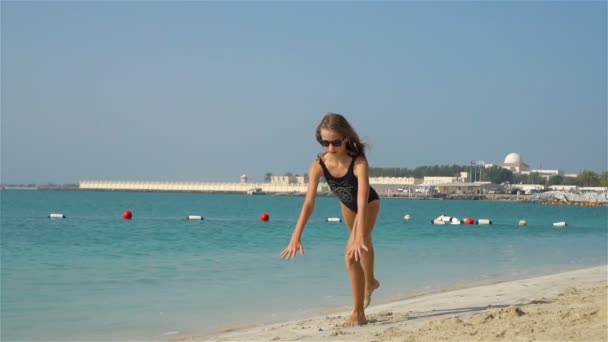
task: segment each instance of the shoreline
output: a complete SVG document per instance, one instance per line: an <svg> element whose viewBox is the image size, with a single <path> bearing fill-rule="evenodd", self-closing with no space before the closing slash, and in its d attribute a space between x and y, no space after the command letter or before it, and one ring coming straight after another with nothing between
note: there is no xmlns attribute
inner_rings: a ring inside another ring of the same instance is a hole
<svg viewBox="0 0 608 342"><path fill-rule="evenodd" d="M277 340L380 340L463 340L554 339L561 336L566 339L606 340L607 273L608 265L593 267L523 279L492 282L484 285L473 285L458 289L452 288L429 293L419 293L386 303L371 306L365 311L370 324L344 329L341 324L350 312L340 308L326 311L333 313L284 322L240 325L205 334L175 336L168 341ZM528 327L524 330L507 329L514 325ZM568 326L574 327L574 331L557 331ZM487 328L489 320L496 326L494 330ZM580 323L590 326L578 332ZM571 317L575 323L560 322ZM495 321L489 317L500 317L504 318ZM459 328L465 334L458 337ZM590 298L595 298L590 303L585 302ZM564 312L572 313L565 316Z"/></svg>
<svg viewBox="0 0 608 342"><path fill-rule="evenodd" d="M440 201L444 200L451 201L468 201L472 200L501 202L524 203L536 203L546 205L561 205L595 207L608 207L608 202L594 201L572 201L568 202L539 198L534 195L486 194L464 195L455 195L455 194L440 196L419 195L411 196L400 193L378 190L379 198L385 199L408 200ZM249 194L245 191L193 190L162 190L118 189L83 189L75 187L2 187L0 191L22 191L26 190L49 191L97 192L129 192L152 193L179 193L202 194L221 194L242 195L265 196L296 197L304 197L306 193L290 191L285 192L279 191L268 191L257 193ZM317 192L317 197L335 197L335 195L328 191Z"/></svg>

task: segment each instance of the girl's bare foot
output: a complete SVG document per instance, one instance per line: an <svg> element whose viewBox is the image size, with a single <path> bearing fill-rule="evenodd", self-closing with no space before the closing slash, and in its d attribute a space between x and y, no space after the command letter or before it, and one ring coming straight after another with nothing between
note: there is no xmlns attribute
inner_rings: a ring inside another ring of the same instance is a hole
<svg viewBox="0 0 608 342"><path fill-rule="evenodd" d="M343 323L343 327L351 327L363 325L367 324L368 322L365 316L364 311L356 312L358 311L353 311L353 313L350 318L349 318Z"/></svg>
<svg viewBox="0 0 608 342"><path fill-rule="evenodd" d="M364 302L364 309L368 307L371 302L371 296L374 290L376 290L380 285L380 284L378 280L374 280L370 285L367 289L366 287Z"/></svg>

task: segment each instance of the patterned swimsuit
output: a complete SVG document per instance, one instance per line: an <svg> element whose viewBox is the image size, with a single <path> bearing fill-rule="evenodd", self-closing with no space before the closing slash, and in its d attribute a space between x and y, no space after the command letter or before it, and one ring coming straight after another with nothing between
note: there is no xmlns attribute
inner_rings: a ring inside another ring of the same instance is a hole
<svg viewBox="0 0 608 342"><path fill-rule="evenodd" d="M354 173L354 166L356 158L354 156L345 175L341 177L336 177L332 176L323 161L322 156L319 156L318 160L323 170L325 178L329 186L332 191L344 205L356 213L358 207L357 203L358 183L357 178ZM368 203L379 199L377 192L370 186L369 190Z"/></svg>

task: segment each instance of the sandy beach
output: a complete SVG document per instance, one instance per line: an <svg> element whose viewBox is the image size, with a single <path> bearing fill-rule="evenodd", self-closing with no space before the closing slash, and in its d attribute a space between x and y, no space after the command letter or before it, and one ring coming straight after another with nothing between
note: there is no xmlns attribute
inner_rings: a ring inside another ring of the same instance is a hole
<svg viewBox="0 0 608 342"><path fill-rule="evenodd" d="M440 340L463 341L478 341L497 340L508 341L529 340L562 341L608 341L607 309L608 303L607 266L598 266L569 272L418 296L386 304L372 305L365 311L370 324L357 327L345 328L340 325L350 312L341 312L294 321L258 326L229 329L210 335L195 335L175 337L172 341L291 341L295 340L316 341L436 341Z"/></svg>

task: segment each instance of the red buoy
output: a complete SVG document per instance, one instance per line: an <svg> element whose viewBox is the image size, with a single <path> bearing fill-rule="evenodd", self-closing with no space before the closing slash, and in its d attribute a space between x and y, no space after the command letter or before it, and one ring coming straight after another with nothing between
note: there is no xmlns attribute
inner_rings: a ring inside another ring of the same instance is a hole
<svg viewBox="0 0 608 342"><path fill-rule="evenodd" d="M124 210L122 217L123 215L123 219L128 220L132 219L132 212L130 210L126 210L125 212Z"/></svg>
<svg viewBox="0 0 608 342"><path fill-rule="evenodd" d="M260 220L263 221L269 221L269 214L267 213L262 213L260 216Z"/></svg>
<svg viewBox="0 0 608 342"><path fill-rule="evenodd" d="M465 219L465 224L471 225L475 223L475 220L472 218L470 217Z"/></svg>

